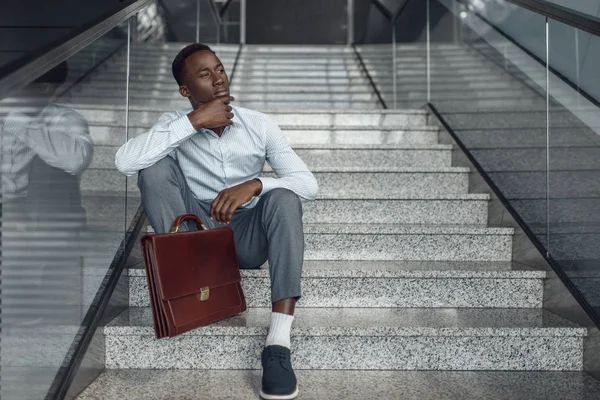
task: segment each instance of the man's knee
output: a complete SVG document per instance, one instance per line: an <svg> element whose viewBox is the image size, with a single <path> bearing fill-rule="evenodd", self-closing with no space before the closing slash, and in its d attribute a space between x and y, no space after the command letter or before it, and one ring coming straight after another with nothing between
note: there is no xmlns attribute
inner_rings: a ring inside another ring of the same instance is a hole
<svg viewBox="0 0 600 400"><path fill-rule="evenodd" d="M302 209L301 202L300 198L293 191L286 189L282 188L278 188L270 191L263 196L264 200L268 206L278 211L291 212L299 211L301 213Z"/></svg>
<svg viewBox="0 0 600 400"><path fill-rule="evenodd" d="M169 181L176 175L177 164L172 157L166 156L153 165L138 172L138 186L142 191L145 189L158 189L160 186Z"/></svg>

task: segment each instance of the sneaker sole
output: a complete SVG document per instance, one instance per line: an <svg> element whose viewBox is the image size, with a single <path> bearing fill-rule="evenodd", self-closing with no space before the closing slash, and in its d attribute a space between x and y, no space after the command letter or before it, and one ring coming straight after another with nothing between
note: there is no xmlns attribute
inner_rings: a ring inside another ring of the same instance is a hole
<svg viewBox="0 0 600 400"><path fill-rule="evenodd" d="M278 395L267 394L262 391L262 388L259 393L259 394L262 399L267 400L290 400L295 399L298 395L299 391L297 386L294 391L294 392L290 393L290 394Z"/></svg>

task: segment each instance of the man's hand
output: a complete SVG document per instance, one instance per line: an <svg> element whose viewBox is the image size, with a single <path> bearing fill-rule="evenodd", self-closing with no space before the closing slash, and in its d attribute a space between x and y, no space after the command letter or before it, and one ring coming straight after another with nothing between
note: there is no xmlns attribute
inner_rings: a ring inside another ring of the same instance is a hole
<svg viewBox="0 0 600 400"><path fill-rule="evenodd" d="M231 96L224 96L206 103L201 104L194 110L187 115L196 130L203 128L217 128L232 124L231 120L235 115L231 112L233 107L229 106L230 102L236 100Z"/></svg>
<svg viewBox="0 0 600 400"><path fill-rule="evenodd" d="M211 205L210 214L211 220L215 220L220 223L230 223L236 209L245 203L251 200L255 196L261 193L262 189L262 183L258 180L251 180L239 185L221 191Z"/></svg>

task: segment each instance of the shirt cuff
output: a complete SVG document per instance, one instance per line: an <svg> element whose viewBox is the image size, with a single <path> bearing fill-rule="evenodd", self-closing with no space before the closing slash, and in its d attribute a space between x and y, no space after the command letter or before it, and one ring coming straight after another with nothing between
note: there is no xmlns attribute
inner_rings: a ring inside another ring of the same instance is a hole
<svg viewBox="0 0 600 400"><path fill-rule="evenodd" d="M261 196L267 193L272 190L280 187L279 183L279 179L275 178L267 177L258 177L258 178L261 182L263 187L261 193L258 195Z"/></svg>
<svg viewBox="0 0 600 400"><path fill-rule="evenodd" d="M187 115L182 116L177 118L171 121L170 124L171 131L178 140L183 139L193 135L198 131L193 127L193 126Z"/></svg>

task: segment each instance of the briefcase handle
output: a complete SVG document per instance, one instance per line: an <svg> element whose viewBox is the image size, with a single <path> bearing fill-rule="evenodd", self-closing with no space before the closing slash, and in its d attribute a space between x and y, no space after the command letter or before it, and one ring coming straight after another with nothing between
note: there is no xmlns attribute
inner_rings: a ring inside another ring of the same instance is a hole
<svg viewBox="0 0 600 400"><path fill-rule="evenodd" d="M204 225L199 217L193 214L183 214L176 218L170 231L170 233L176 233L180 232L180 227L183 222L187 220L191 220L195 222L197 226L198 230L207 230L206 226Z"/></svg>

